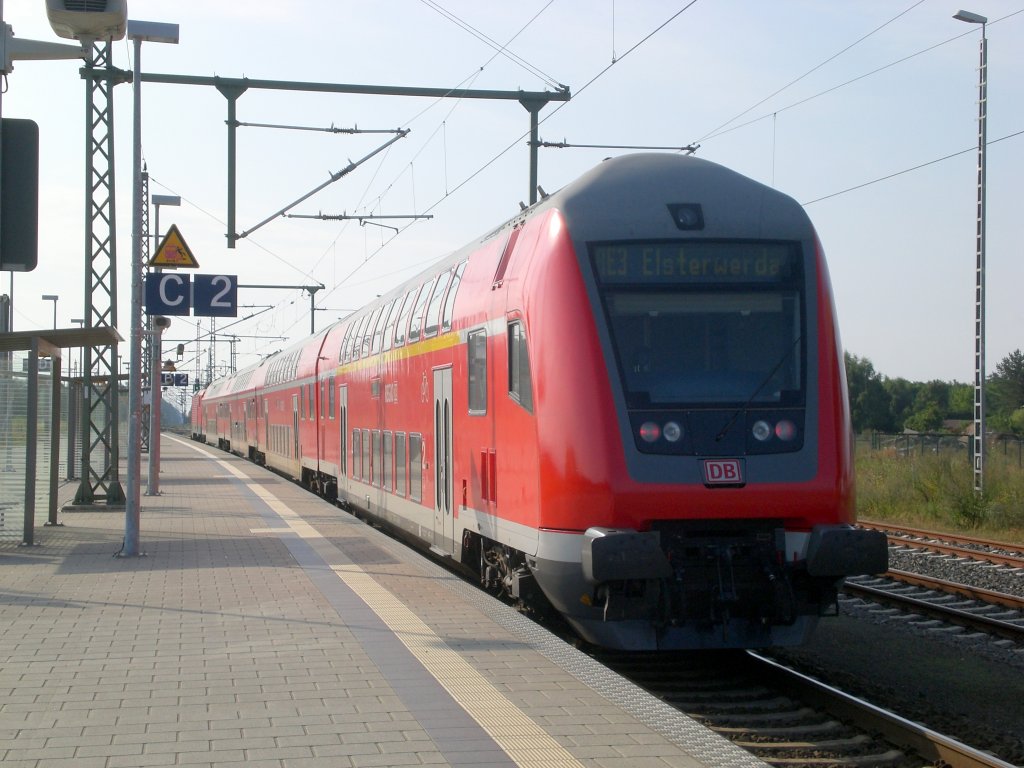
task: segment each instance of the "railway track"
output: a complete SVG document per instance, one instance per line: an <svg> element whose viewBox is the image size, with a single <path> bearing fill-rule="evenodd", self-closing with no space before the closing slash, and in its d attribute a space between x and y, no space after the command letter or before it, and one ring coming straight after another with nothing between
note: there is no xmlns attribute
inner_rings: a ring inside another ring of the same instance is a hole
<svg viewBox="0 0 1024 768"><path fill-rule="evenodd" d="M1024 599L1015 596L903 571L891 570L881 577L858 577L847 580L842 588L847 594L973 630L987 633L1024 645Z"/></svg>
<svg viewBox="0 0 1024 768"><path fill-rule="evenodd" d="M860 521L859 526L885 532L889 538L890 545L922 550L1024 570L1024 549L998 541L889 525L867 521Z"/></svg>
<svg viewBox="0 0 1024 768"><path fill-rule="evenodd" d="M864 526L885 532L889 538L893 558L904 564L905 568L893 568L880 577L857 577L846 580L843 590L848 595L1009 640L1024 647L1024 595L1021 588L1024 584L1024 552L998 541L864 522ZM986 580L991 581L997 573L1002 575L1001 583L1019 582L1016 594L980 586ZM922 572L929 570L942 572L943 576Z"/></svg>
<svg viewBox="0 0 1024 768"><path fill-rule="evenodd" d="M861 768L909 768L913 766L942 765L952 768L1009 767L1010 763L850 695L753 652L679 654L668 659L653 660L649 655L594 653L603 663L771 765L787 768L828 765Z"/></svg>

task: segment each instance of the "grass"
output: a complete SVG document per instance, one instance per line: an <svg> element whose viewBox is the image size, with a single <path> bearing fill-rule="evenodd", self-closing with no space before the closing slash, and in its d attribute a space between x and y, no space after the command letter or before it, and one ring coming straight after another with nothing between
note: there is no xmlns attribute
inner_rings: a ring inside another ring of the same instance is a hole
<svg viewBox="0 0 1024 768"><path fill-rule="evenodd" d="M975 494L973 469L966 452L947 451L912 455L901 455L873 449L864 444L858 444L856 458L857 502L858 516L864 519L951 532L962 532L1024 545L1024 469L1019 465L1017 455L1005 456L996 449L986 455L984 493Z"/></svg>

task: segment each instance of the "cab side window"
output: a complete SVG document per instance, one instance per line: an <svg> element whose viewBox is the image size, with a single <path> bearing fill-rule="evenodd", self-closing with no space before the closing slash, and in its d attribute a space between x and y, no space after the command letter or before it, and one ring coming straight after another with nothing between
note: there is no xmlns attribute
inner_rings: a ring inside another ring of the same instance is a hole
<svg viewBox="0 0 1024 768"><path fill-rule="evenodd" d="M533 399L528 350L525 332L521 321L515 321L508 324L508 389L510 397L528 411L533 413Z"/></svg>

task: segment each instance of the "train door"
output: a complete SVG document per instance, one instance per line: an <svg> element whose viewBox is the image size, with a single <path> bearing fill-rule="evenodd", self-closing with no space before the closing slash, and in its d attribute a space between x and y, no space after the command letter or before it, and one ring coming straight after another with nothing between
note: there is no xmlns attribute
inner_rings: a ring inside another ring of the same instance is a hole
<svg viewBox="0 0 1024 768"><path fill-rule="evenodd" d="M434 524L434 545L449 554L455 554L452 475L452 407L451 403L452 387L452 368L434 369L434 425L434 475L435 501Z"/></svg>
<svg viewBox="0 0 1024 768"><path fill-rule="evenodd" d="M347 469L347 434L348 430L347 421L347 385L341 385L338 389L339 427L339 456L338 475L339 499L345 500L341 492L349 492L349 477Z"/></svg>
<svg viewBox="0 0 1024 768"><path fill-rule="evenodd" d="M270 444L269 436L270 432L269 406L269 402L266 397L262 398L263 405L264 427L264 443L263 447L264 453L268 452Z"/></svg>

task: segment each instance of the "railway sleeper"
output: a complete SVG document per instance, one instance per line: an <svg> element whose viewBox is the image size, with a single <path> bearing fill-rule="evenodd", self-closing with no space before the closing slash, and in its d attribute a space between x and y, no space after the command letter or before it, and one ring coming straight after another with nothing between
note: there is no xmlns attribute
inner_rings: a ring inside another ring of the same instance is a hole
<svg viewBox="0 0 1024 768"><path fill-rule="evenodd" d="M847 751L861 748L874 743L871 737L865 734L858 734L850 737L815 741L794 741L790 740L777 742L758 740L745 741L741 740L733 742L738 746L748 749L753 749L769 751L796 750L838 750ZM764 735L759 730L756 735ZM792 737L791 731L788 735Z"/></svg>

